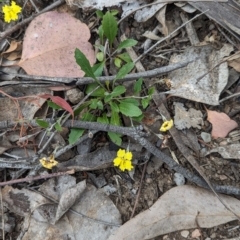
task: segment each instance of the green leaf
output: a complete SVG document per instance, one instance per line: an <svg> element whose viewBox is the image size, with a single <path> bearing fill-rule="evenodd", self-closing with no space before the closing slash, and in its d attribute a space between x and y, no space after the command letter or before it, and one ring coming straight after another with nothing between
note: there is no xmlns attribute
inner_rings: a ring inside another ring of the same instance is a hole
<svg viewBox="0 0 240 240"><path fill-rule="evenodd" d="M150 99L151 98L143 98L141 101L143 109L147 109L145 108L149 105Z"/></svg>
<svg viewBox="0 0 240 240"><path fill-rule="evenodd" d="M135 64L131 62L132 63L127 63L120 68L116 76L115 80L124 78L134 67Z"/></svg>
<svg viewBox="0 0 240 240"><path fill-rule="evenodd" d="M138 107L131 103L127 103L121 102L119 105L119 109L121 113L129 117L137 117L141 115L142 113L142 112L139 107Z"/></svg>
<svg viewBox="0 0 240 240"><path fill-rule="evenodd" d="M102 26L104 34L107 38L109 41L111 47L112 45L112 44L117 34L118 29L117 22L116 18L108 11L103 17L102 24Z"/></svg>
<svg viewBox="0 0 240 240"><path fill-rule="evenodd" d="M95 121L96 118L97 117L92 114L88 112L87 112L83 114L82 119L84 121L91 121L91 122Z"/></svg>
<svg viewBox="0 0 240 240"><path fill-rule="evenodd" d="M122 135L112 132L108 132L108 135L112 142L119 146L121 146L122 142L122 139L119 137Z"/></svg>
<svg viewBox="0 0 240 240"><path fill-rule="evenodd" d="M109 12L114 16L118 14L120 12L118 10L114 9Z"/></svg>
<svg viewBox="0 0 240 240"><path fill-rule="evenodd" d="M97 107L98 99L91 99L91 104L88 106L92 109L97 109Z"/></svg>
<svg viewBox="0 0 240 240"><path fill-rule="evenodd" d="M74 115L77 116L79 115L82 110L86 108L90 105L90 101L83 103L81 106L74 111Z"/></svg>
<svg viewBox="0 0 240 240"><path fill-rule="evenodd" d="M122 63L122 60L121 59L116 57L115 59L114 57L114 63L116 67L120 68Z"/></svg>
<svg viewBox="0 0 240 240"><path fill-rule="evenodd" d="M109 124L109 120L107 116L106 117L106 113L105 112L102 116L97 118L97 122L107 124Z"/></svg>
<svg viewBox="0 0 240 240"><path fill-rule="evenodd" d="M72 128L70 132L68 140L70 144L74 144L83 134L84 133L84 129L80 129Z"/></svg>
<svg viewBox="0 0 240 240"><path fill-rule="evenodd" d="M117 47L118 50L129 47L135 46L138 42L136 40L132 39L127 39L125 40L119 44L118 49Z"/></svg>
<svg viewBox="0 0 240 240"><path fill-rule="evenodd" d="M37 119L35 120L38 125L43 128L48 128L49 127L49 123L46 121L41 119Z"/></svg>
<svg viewBox="0 0 240 240"><path fill-rule="evenodd" d="M140 78L135 82L134 87L134 93L136 94L140 93L140 92L142 88L143 79L141 78Z"/></svg>
<svg viewBox="0 0 240 240"><path fill-rule="evenodd" d="M148 93L149 95L153 95L153 94L155 90L155 89L156 88L152 87L148 89Z"/></svg>
<svg viewBox="0 0 240 240"><path fill-rule="evenodd" d="M128 62L132 62L132 60L128 53L124 53L117 55L117 57L128 63Z"/></svg>
<svg viewBox="0 0 240 240"><path fill-rule="evenodd" d="M98 34L100 38L100 42L103 44L104 37L104 33L102 25L101 24L98 30ZM104 47L103 50L104 52Z"/></svg>
<svg viewBox="0 0 240 240"><path fill-rule="evenodd" d="M109 94L113 97L117 97L126 92L126 88L125 87L121 85L122 86L119 86L115 87L111 93Z"/></svg>
<svg viewBox="0 0 240 240"><path fill-rule="evenodd" d="M81 70L85 72L85 73L88 77L92 77L93 79L97 80L95 76L89 61L88 60L85 56L80 50L76 48L75 53L75 58L77 63L81 68Z"/></svg>
<svg viewBox="0 0 240 240"><path fill-rule="evenodd" d="M96 56L97 60L100 62L102 62L104 59L104 53L102 52L98 52Z"/></svg>
<svg viewBox="0 0 240 240"><path fill-rule="evenodd" d="M110 124L118 126L120 126L120 118L118 113L113 111L112 111L110 120Z"/></svg>
<svg viewBox="0 0 240 240"><path fill-rule="evenodd" d="M104 97L105 93L105 89L101 87L99 88L92 93L91 96L98 97ZM88 94L94 90L98 85L99 87L98 83L91 83L87 85L86 94Z"/></svg>
<svg viewBox="0 0 240 240"><path fill-rule="evenodd" d="M62 131L62 127L59 121L57 121L54 126L57 131L61 132Z"/></svg>
<svg viewBox="0 0 240 240"><path fill-rule="evenodd" d="M117 103L116 105L116 103L111 101L109 104L110 104L112 112L119 112L119 108Z"/></svg>
<svg viewBox="0 0 240 240"><path fill-rule="evenodd" d="M93 72L94 70L94 75L97 77L102 76L103 68L104 70L105 61L103 61L103 62L95 64L92 68Z"/></svg>
<svg viewBox="0 0 240 240"><path fill-rule="evenodd" d="M106 103L107 103L112 100L112 96L113 95L109 94L105 96L104 101Z"/></svg>
<svg viewBox="0 0 240 240"><path fill-rule="evenodd" d="M96 10L96 15L100 18L102 18L104 15L102 11L98 10Z"/></svg>
<svg viewBox="0 0 240 240"><path fill-rule="evenodd" d="M141 122L144 117L144 115L142 113L140 116L136 117L132 117L132 121L133 120L137 122Z"/></svg>
<svg viewBox="0 0 240 240"><path fill-rule="evenodd" d="M103 105L102 101L99 100L97 103L97 107L98 109L103 110Z"/></svg>
<svg viewBox="0 0 240 240"><path fill-rule="evenodd" d="M53 109L57 110L62 109L61 107L53 102L48 100L47 102L48 106L52 108Z"/></svg>
<svg viewBox="0 0 240 240"><path fill-rule="evenodd" d="M139 106L139 101L133 98L127 98L125 99L121 99L119 102L127 103L131 103L135 105L135 106Z"/></svg>

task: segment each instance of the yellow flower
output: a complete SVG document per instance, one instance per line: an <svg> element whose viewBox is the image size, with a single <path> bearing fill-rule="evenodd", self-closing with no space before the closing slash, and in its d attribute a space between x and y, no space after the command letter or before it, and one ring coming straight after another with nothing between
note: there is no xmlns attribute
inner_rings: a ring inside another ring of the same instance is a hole
<svg viewBox="0 0 240 240"><path fill-rule="evenodd" d="M117 157L113 160L114 166L115 166L119 167L121 171L125 171L126 170L131 171L133 167L131 160L132 160L132 153L128 151L127 152L123 149L119 149L117 153Z"/></svg>
<svg viewBox="0 0 240 240"><path fill-rule="evenodd" d="M47 158L45 157L43 157L43 158L39 160L43 167L48 168L46 169L51 169L59 163L54 159L54 155L52 154L51 156Z"/></svg>
<svg viewBox="0 0 240 240"><path fill-rule="evenodd" d="M5 5L2 7L2 11L4 14L4 21L8 23L12 20L13 20L13 21L18 19L18 13L20 13L22 9L21 7L16 4L16 2L12 1L11 6Z"/></svg>
<svg viewBox="0 0 240 240"><path fill-rule="evenodd" d="M173 124L173 120L172 119L169 121L164 121L164 122L161 127L160 130L160 131L165 132L170 129L172 128Z"/></svg>

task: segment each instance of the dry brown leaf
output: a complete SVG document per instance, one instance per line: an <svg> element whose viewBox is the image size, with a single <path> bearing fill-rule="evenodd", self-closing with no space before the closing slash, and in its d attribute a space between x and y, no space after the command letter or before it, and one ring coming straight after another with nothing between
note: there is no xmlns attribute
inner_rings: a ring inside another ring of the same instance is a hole
<svg viewBox="0 0 240 240"><path fill-rule="evenodd" d="M51 11L40 15L32 21L26 31L23 44L23 51L21 60L19 64L29 75L40 75L54 77L80 77L84 76L84 73L77 64L75 60L74 53L75 49L79 48L86 56L92 65L95 61L95 55L92 46L88 41L90 37L90 32L88 26L66 13L59 13L55 11Z"/></svg>
<svg viewBox="0 0 240 240"><path fill-rule="evenodd" d="M178 230L201 227L199 228L209 228L237 219L234 215L226 209L212 192L204 189L186 185L173 188L167 192L149 209L141 213L134 218L127 222L116 231L108 240L117 240L122 239L126 240L145 239L149 239ZM222 200L228 203L228 205L236 214L240 215L240 201L234 198L219 194Z"/></svg>
<svg viewBox="0 0 240 240"><path fill-rule="evenodd" d="M21 58L22 42L18 42L14 40L10 43L10 44L9 48L5 51L1 53L1 57L2 56L6 59L11 60L9 61L15 60Z"/></svg>
<svg viewBox="0 0 240 240"><path fill-rule="evenodd" d="M240 50L239 52L234 54L232 57L228 58L227 59L228 65L232 67L238 72L240 72Z"/></svg>
<svg viewBox="0 0 240 240"><path fill-rule="evenodd" d="M217 137L223 138L227 136L229 132L237 127L238 127L238 125L235 121L230 119L225 113L220 113L215 111L207 110L208 118L207 120L212 124L212 130L211 134L213 138L219 138Z"/></svg>

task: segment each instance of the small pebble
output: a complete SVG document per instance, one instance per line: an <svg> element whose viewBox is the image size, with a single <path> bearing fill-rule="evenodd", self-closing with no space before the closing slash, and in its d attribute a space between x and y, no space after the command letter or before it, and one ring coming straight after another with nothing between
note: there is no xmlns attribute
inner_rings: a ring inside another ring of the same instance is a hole
<svg viewBox="0 0 240 240"><path fill-rule="evenodd" d="M185 230L181 231L181 236L185 238L187 238L189 235L189 231Z"/></svg>
<svg viewBox="0 0 240 240"><path fill-rule="evenodd" d="M205 132L201 132L201 137L205 143L207 143L211 142L211 135L210 134Z"/></svg>
<svg viewBox="0 0 240 240"><path fill-rule="evenodd" d="M185 179L183 175L179 173L175 173L174 176L174 181L178 187L179 186L186 184L185 183Z"/></svg>
<svg viewBox="0 0 240 240"><path fill-rule="evenodd" d="M219 175L220 180L224 180L228 179L228 177L224 175Z"/></svg>
<svg viewBox="0 0 240 240"><path fill-rule="evenodd" d="M196 238L201 236L201 231L200 233L199 229L195 229L192 233L191 236L192 238Z"/></svg>
<svg viewBox="0 0 240 240"><path fill-rule="evenodd" d="M153 182L152 178L146 178L145 182L146 180L146 184L147 182L149 184Z"/></svg>

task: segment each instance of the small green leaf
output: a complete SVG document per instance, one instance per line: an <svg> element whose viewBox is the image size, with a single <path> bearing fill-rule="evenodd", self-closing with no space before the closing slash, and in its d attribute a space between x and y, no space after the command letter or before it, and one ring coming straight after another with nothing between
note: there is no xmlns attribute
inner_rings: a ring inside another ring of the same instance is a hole
<svg viewBox="0 0 240 240"><path fill-rule="evenodd" d="M87 112L83 114L82 119L84 121L91 121L91 122L95 121L96 118L97 117L92 114L88 112Z"/></svg>
<svg viewBox="0 0 240 240"><path fill-rule="evenodd" d="M121 85L122 86L119 86L115 87L111 93L109 94L113 97L117 97L126 92L126 88L125 87Z"/></svg>
<svg viewBox="0 0 240 240"><path fill-rule="evenodd" d="M124 53L117 55L117 57L128 63L131 62L132 62L132 60L128 53Z"/></svg>
<svg viewBox="0 0 240 240"><path fill-rule="evenodd" d="M107 116L106 117L106 113L105 112L102 116L97 118L97 122L107 124L109 124L109 120Z"/></svg>
<svg viewBox="0 0 240 240"><path fill-rule="evenodd" d="M96 10L96 15L100 18L102 18L104 15L102 11L98 10Z"/></svg>
<svg viewBox="0 0 240 240"><path fill-rule="evenodd" d="M117 34L118 29L117 22L116 18L108 11L103 17L102 24L102 26L104 34L107 38L109 41L111 47L112 45L112 44Z"/></svg>
<svg viewBox="0 0 240 240"><path fill-rule="evenodd" d="M144 117L144 115L142 113L140 116L136 117L132 117L132 121L133 120L137 122L141 122Z"/></svg>
<svg viewBox="0 0 240 240"><path fill-rule="evenodd" d="M91 103L89 106L91 109L97 109L97 107L98 99L93 99L92 98Z"/></svg>
<svg viewBox="0 0 240 240"><path fill-rule="evenodd" d="M140 92L142 88L143 79L141 78L140 78L135 82L134 87L134 93L136 94L140 93Z"/></svg>
<svg viewBox="0 0 240 240"><path fill-rule="evenodd" d="M148 98L143 98L141 101L143 109L147 109L145 108L149 105L150 99Z"/></svg>
<svg viewBox="0 0 240 240"><path fill-rule="evenodd" d="M116 57L115 59L114 57L114 63L116 67L120 68L122 63L122 60L121 59Z"/></svg>
<svg viewBox="0 0 240 240"><path fill-rule="evenodd" d="M102 62L104 59L104 53L102 52L98 52L96 56L97 60L100 62Z"/></svg>
<svg viewBox="0 0 240 240"><path fill-rule="evenodd" d="M61 132L62 130L62 126L61 126L59 121L57 121L54 126L57 131Z"/></svg>
<svg viewBox="0 0 240 240"><path fill-rule="evenodd" d="M155 90L155 89L156 88L152 87L148 89L148 93L149 95L153 95L153 94Z"/></svg>
<svg viewBox="0 0 240 240"><path fill-rule="evenodd" d="M98 109L103 110L103 105L102 101L99 100L97 103L97 107Z"/></svg>
<svg viewBox="0 0 240 240"><path fill-rule="evenodd" d="M121 113L129 117L137 117L141 115L142 113L142 112L139 107L138 107L131 103L127 103L121 102L119 105L119 109Z"/></svg>
<svg viewBox="0 0 240 240"><path fill-rule="evenodd" d="M134 67L134 63L130 62L132 63L127 63L120 68L116 76L115 80L124 78Z"/></svg>
<svg viewBox="0 0 240 240"><path fill-rule="evenodd" d="M118 49L117 47L118 50L129 47L135 46L138 42L136 40L132 39L127 39L125 40L119 44Z"/></svg>
<svg viewBox="0 0 240 240"><path fill-rule="evenodd" d="M103 45L104 39L104 33L102 25L101 24L98 30L98 34L100 38L100 41ZM104 52L104 47L103 50Z"/></svg>
<svg viewBox="0 0 240 240"><path fill-rule="evenodd" d="M108 132L108 135L112 142L119 146L121 146L122 142L122 140L120 136L122 135L112 132Z"/></svg>
<svg viewBox="0 0 240 240"><path fill-rule="evenodd" d="M104 101L106 103L107 103L112 100L112 96L113 95L109 94L105 96Z"/></svg>
<svg viewBox="0 0 240 240"><path fill-rule="evenodd" d="M70 144L74 144L83 134L84 133L84 129L80 129L72 128L70 132L68 140Z"/></svg>
<svg viewBox="0 0 240 240"><path fill-rule="evenodd" d="M117 104L115 102L111 101L109 104L110 104L112 112L119 112L119 108Z"/></svg>
<svg viewBox="0 0 240 240"><path fill-rule="evenodd" d="M95 76L89 61L88 60L85 56L80 50L76 48L75 53L75 58L77 63L81 68L82 72L83 70L87 76L91 77L96 80L97 80Z"/></svg>
<svg viewBox="0 0 240 240"><path fill-rule="evenodd" d="M118 10L114 9L109 12L114 16L118 14L120 12Z"/></svg>
<svg viewBox="0 0 240 240"><path fill-rule="evenodd" d="M61 107L53 102L48 100L47 102L48 106L52 108L53 109L57 110L62 109Z"/></svg>
<svg viewBox="0 0 240 240"><path fill-rule="evenodd" d="M104 97L105 93L105 89L101 87L99 88L92 93L91 96L98 97ZM99 87L98 83L94 82L96 83L91 83L87 85L86 94L88 94L94 90L98 85Z"/></svg>
<svg viewBox="0 0 240 240"><path fill-rule="evenodd" d="M118 126L120 126L120 118L118 113L113 111L112 111L110 120L110 124Z"/></svg>
<svg viewBox="0 0 240 240"><path fill-rule="evenodd" d="M127 103L131 103L135 105L135 106L139 106L139 101L133 98L127 98L125 99L121 99L119 102Z"/></svg>
<svg viewBox="0 0 240 240"><path fill-rule="evenodd" d="M37 119L35 120L38 125L43 128L48 128L49 127L49 123L46 121L41 119Z"/></svg>
<svg viewBox="0 0 240 240"><path fill-rule="evenodd" d="M95 64L92 68L93 72L94 70L94 75L97 77L102 76L103 68L104 70L105 61L103 61L103 62Z"/></svg>
<svg viewBox="0 0 240 240"><path fill-rule="evenodd" d="M86 108L90 105L90 101L83 103L81 106L74 111L74 115L77 116L79 115L82 110Z"/></svg>

